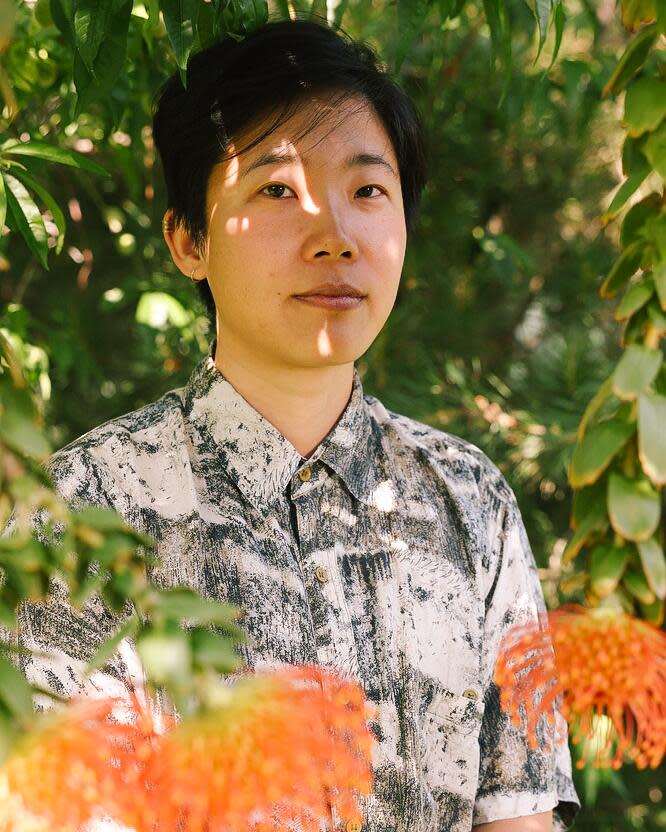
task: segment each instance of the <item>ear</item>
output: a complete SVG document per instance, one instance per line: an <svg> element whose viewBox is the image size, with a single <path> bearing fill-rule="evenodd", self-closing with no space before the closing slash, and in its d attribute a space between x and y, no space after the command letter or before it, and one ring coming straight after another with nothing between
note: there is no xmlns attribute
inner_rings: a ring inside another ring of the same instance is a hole
<svg viewBox="0 0 666 832"><path fill-rule="evenodd" d="M163 235L175 264L181 272L189 278L198 281L206 278L208 269L206 258L197 252L192 238L181 224L174 224L171 208L164 214L163 223Z"/></svg>

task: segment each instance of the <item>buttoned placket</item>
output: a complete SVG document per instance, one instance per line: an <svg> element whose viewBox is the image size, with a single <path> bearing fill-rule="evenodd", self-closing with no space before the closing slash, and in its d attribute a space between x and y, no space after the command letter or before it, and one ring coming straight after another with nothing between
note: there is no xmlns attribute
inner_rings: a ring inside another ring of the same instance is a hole
<svg viewBox="0 0 666 832"><path fill-rule="evenodd" d="M329 605L340 607L338 600L342 593L333 546L329 545L321 546L317 533L322 528L319 522L308 522L307 516L316 517L320 514L323 484L328 478L328 474L322 463L316 461L301 465L293 477L288 490L293 508L293 516L297 526L296 539L313 629L318 664L330 667L339 663L341 654L346 650L355 653L350 620L345 622L351 643L344 645L333 638L327 621L323 621L316 613ZM330 828L341 832L357 822L341 818L335 807L330 805ZM319 560L325 551L332 553L326 563ZM349 617L345 609L339 611Z"/></svg>

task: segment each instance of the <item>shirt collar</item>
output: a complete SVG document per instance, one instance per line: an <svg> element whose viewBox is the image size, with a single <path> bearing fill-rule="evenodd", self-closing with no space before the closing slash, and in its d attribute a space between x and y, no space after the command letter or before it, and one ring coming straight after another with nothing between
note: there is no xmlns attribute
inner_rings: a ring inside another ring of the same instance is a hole
<svg viewBox="0 0 666 832"><path fill-rule="evenodd" d="M247 499L259 510L281 497L295 472L307 462L287 439L264 417L250 405L220 372L214 364L215 344L213 340L208 356L196 366L185 388L185 406L187 415L197 428L202 438L198 451L206 456L212 453L221 461L228 475ZM309 466L321 461L332 469L356 498L370 503L376 480L371 449L372 430L359 372L354 368L352 389L349 401L336 424L307 460Z"/></svg>

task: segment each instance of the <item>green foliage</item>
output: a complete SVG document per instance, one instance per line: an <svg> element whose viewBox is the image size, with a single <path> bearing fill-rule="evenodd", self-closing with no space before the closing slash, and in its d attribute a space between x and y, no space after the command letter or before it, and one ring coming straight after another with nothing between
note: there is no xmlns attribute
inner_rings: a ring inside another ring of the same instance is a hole
<svg viewBox="0 0 666 832"><path fill-rule="evenodd" d="M567 21L576 38L563 39L564 3L547 0L400 2L377 9L369 0L348 0L334 8L334 22L375 46L420 107L429 134L431 178L394 311L384 331L359 363L366 390L397 410L475 442L499 464L517 491L551 605L570 598L623 606L661 621L664 475L663 404L666 382L659 345L666 308L666 254L661 231L663 194L644 192L664 171L664 117L656 3L623 2L624 23L635 33L631 41L598 17L594 3L567 4ZM150 542L136 539L111 512L69 513L52 495L35 462L96 424L142 405L183 382L209 342L210 328L188 282L180 279L164 246L159 224L165 203L149 127L151 94L169 73L179 71L184 84L188 56L227 33L241 37L267 15L323 14L326 4L304 0L274 3L216 0L210 3L106 2L100 7L78 0L42 1L18 9L15 36L3 59L18 105L0 152L0 209L10 233L0 237L4 327L17 356L6 353L0 393L8 403L21 367L37 396L29 419L25 393L0 414L0 438L18 466L3 474L0 521L29 498L65 525L64 537L0 546L0 566L7 575L0 625L11 627L16 600L44 596L46 573L60 575L78 605L94 591L112 608L124 612L128 598L135 608L90 665L101 667L124 636L137 640L154 683L173 685L172 695L186 708L183 678L205 690L211 673L233 671L238 627L222 608L211 609L190 595L154 595L143 579ZM604 225L621 215L620 254L614 264L617 228L599 225L599 200L614 184L608 148L619 138L615 114L601 95L626 95L622 170L625 177L602 218ZM616 780L584 774L590 795L606 797L611 826L631 801ZM20 728L0 710L6 747ZM614 312L595 298L603 274L602 297L623 296ZM646 829L656 826L646 787ZM571 491L573 486L572 535L567 535ZM625 326L618 346L617 319ZM603 827L598 814L589 828Z"/></svg>

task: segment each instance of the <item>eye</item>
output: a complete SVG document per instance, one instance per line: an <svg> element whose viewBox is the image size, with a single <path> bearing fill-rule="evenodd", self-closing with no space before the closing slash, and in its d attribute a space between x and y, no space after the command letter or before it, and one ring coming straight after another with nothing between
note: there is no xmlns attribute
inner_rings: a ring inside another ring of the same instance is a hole
<svg viewBox="0 0 666 832"><path fill-rule="evenodd" d="M287 196L295 196L294 192L286 185L278 183L272 183L261 189L260 193L268 196L274 199L282 199L288 191Z"/></svg>
<svg viewBox="0 0 666 832"><path fill-rule="evenodd" d="M375 198L386 193L380 186L370 184L363 186L357 190L356 195L362 198ZM372 193L373 189L374 190L379 192L376 194Z"/></svg>

